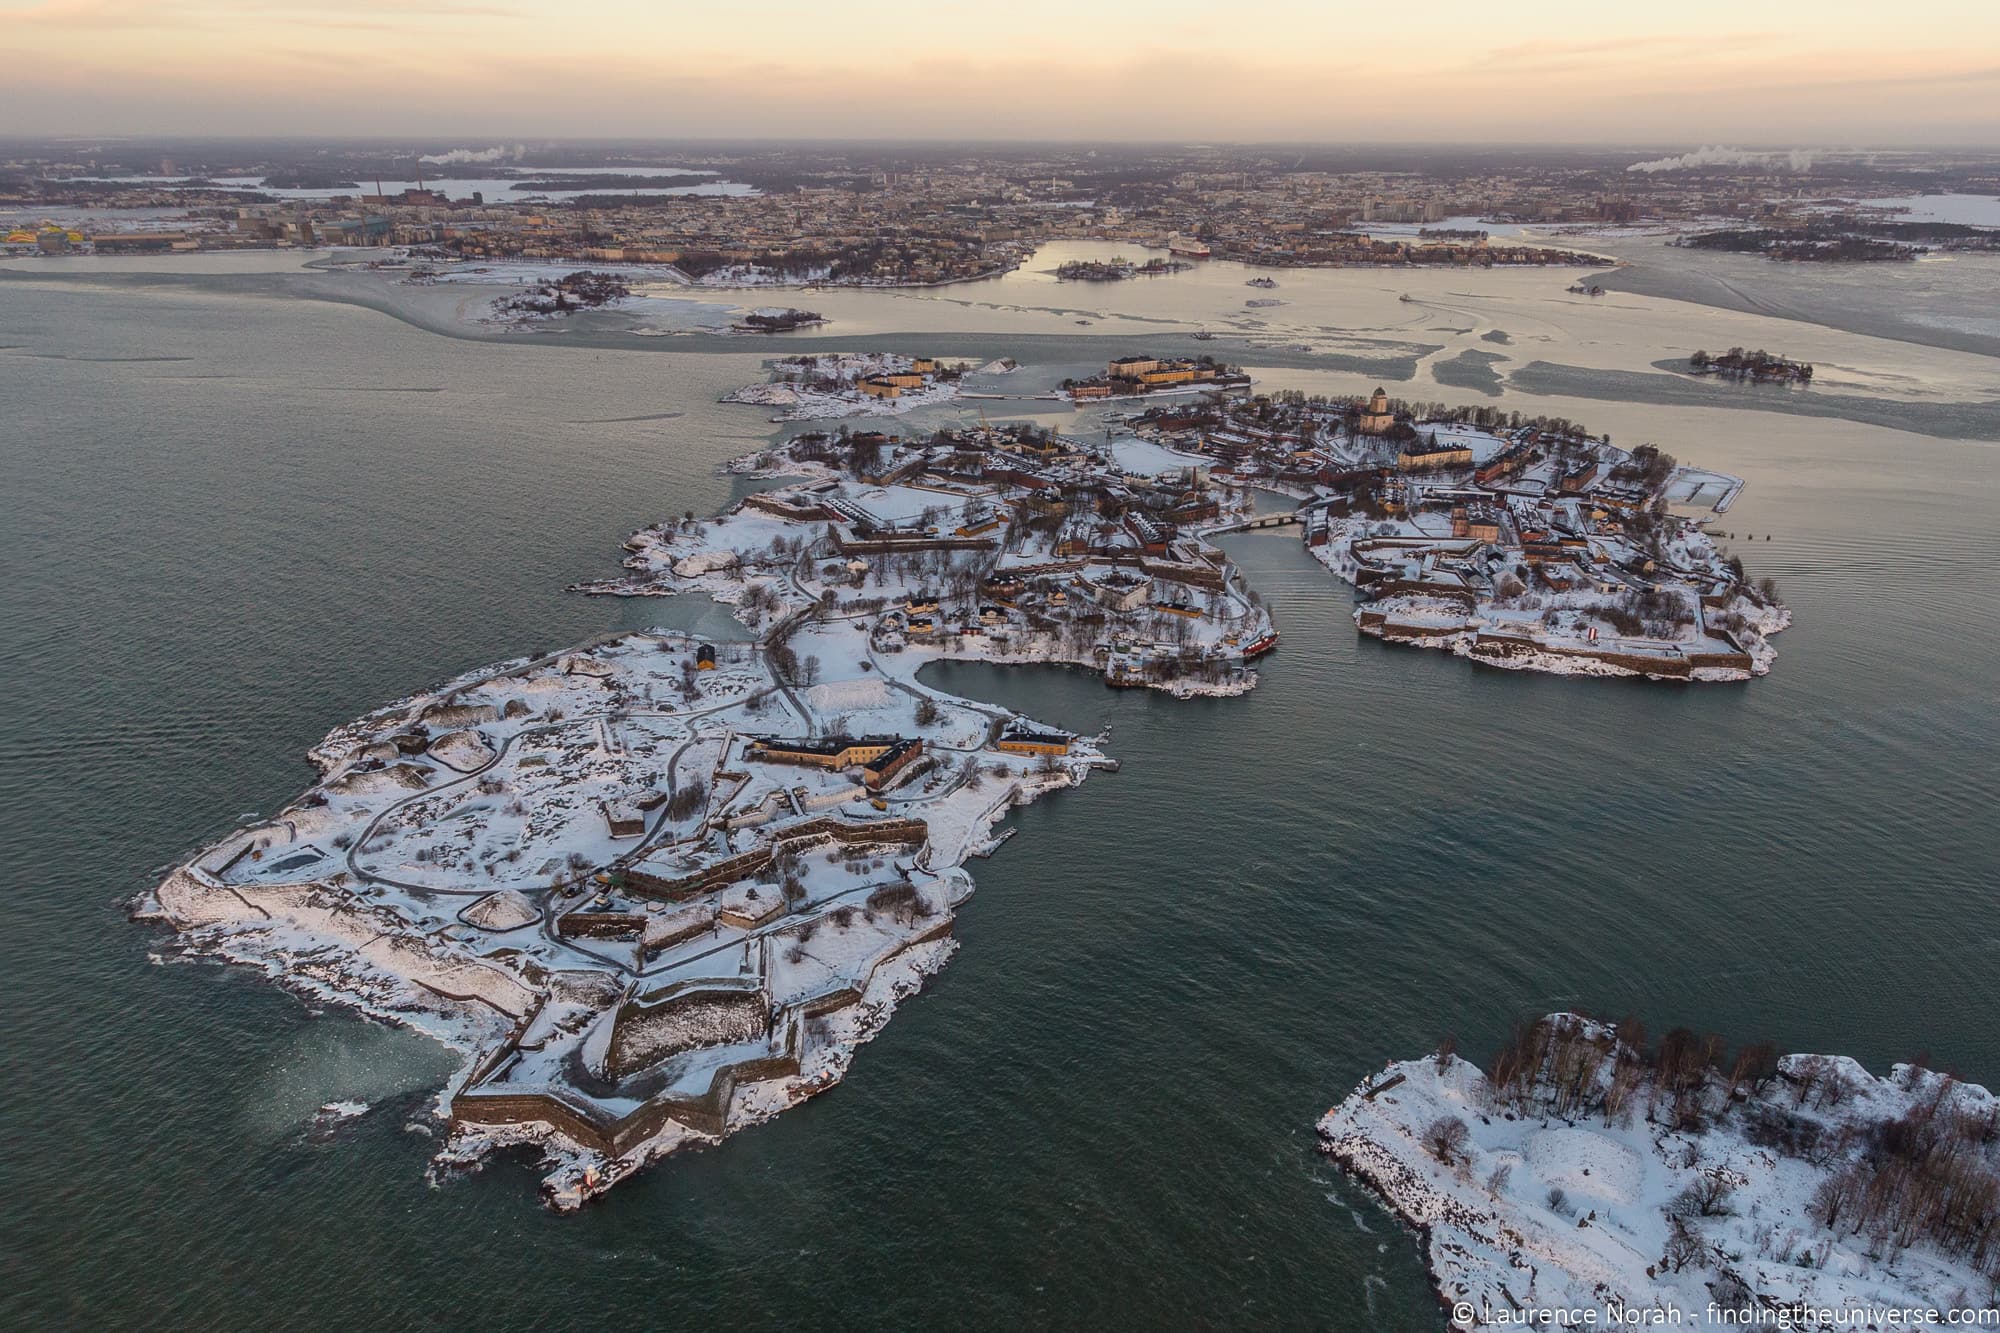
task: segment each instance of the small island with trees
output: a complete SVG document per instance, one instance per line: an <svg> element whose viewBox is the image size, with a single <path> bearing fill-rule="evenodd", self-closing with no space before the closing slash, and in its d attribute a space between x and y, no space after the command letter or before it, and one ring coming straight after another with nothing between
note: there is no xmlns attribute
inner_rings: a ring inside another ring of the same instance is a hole
<svg viewBox="0 0 2000 1333"><path fill-rule="evenodd" d="M1613 1025L1565 1012L1522 1025L1483 1070L1456 1055L1448 1038L1432 1057L1389 1064L1319 1120L1321 1148L1419 1234L1437 1292L1455 1330L1529 1324L1525 1311L1588 1311L1603 1324L1879 1328L1952 1320L1983 1327L2000 1301L2000 1098L1917 1059L1877 1078L1851 1058L1779 1054L1768 1040L1730 1047L1721 1038L1678 1027L1652 1042L1634 1019ZM1820 1310L1937 1312L1937 1320L1782 1321L1771 1316Z"/></svg>
<svg viewBox="0 0 2000 1333"><path fill-rule="evenodd" d="M1106 261L1086 260L1068 261L1058 266L1055 272L1059 281L1091 281L1095 282L1118 281L1140 276L1160 276L1188 270L1193 266L1186 262L1157 256L1137 265L1118 256Z"/></svg>
<svg viewBox="0 0 2000 1333"><path fill-rule="evenodd" d="M1780 261L1850 263L1912 261L1923 251L1920 247L1890 240L1816 227L1773 229L1728 229L1680 237L1671 243L1679 248L1726 251L1753 254Z"/></svg>
<svg viewBox="0 0 2000 1333"><path fill-rule="evenodd" d="M1912 261L1934 249L1949 252L1990 252L2000 248L2000 229L1961 223L1894 219L1841 213L1758 227L1720 229L1680 236L1668 243L1680 248L1753 254L1786 262L1862 263Z"/></svg>
<svg viewBox="0 0 2000 1333"><path fill-rule="evenodd" d="M493 314L505 324L520 325L614 305L632 296L631 288L621 276L615 273L585 269L574 271L560 277L537 281L526 290L493 302Z"/></svg>
<svg viewBox="0 0 2000 1333"><path fill-rule="evenodd" d="M1712 356L1704 350L1696 350L1688 360L1688 372L1696 375L1713 376L1764 383L1776 382L1811 384L1815 368L1809 363L1791 360L1762 350L1748 351L1740 347L1731 347L1726 353Z"/></svg>
<svg viewBox="0 0 2000 1333"><path fill-rule="evenodd" d="M751 311L733 325L735 331L753 333L775 333L790 332L802 328L819 326L827 322L822 314L793 307L767 307Z"/></svg>

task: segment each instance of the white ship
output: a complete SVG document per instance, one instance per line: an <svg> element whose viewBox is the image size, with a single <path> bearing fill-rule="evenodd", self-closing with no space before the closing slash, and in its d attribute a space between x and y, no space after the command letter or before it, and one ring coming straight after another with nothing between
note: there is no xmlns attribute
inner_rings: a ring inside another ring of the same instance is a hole
<svg viewBox="0 0 2000 1333"><path fill-rule="evenodd" d="M1170 254L1191 257L1205 258L1211 255L1211 248L1207 243L1195 238L1178 233L1174 233L1168 237L1167 247Z"/></svg>

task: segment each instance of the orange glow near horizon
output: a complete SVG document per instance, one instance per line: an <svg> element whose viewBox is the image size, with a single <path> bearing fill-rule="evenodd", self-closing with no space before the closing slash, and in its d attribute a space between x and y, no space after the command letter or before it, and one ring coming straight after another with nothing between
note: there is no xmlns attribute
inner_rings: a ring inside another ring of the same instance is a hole
<svg viewBox="0 0 2000 1333"><path fill-rule="evenodd" d="M1775 0L1754 7L1693 0L1642 10L1558 0L1498 6L1439 0L1414 13L1268 0L1214 6L1175 1L1087 11L1051 0L877 8L790 0L730 7L607 1L582 11L537 0L0 0L0 134L116 133L1116 140L1754 143L1843 145L1952 144L2000 148L2000 6L1943 0L1900 27L1878 6Z"/></svg>

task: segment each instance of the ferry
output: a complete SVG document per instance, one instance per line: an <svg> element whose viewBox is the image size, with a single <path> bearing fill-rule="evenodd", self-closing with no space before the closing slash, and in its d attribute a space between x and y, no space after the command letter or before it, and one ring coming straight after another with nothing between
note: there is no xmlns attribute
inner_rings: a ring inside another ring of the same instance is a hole
<svg viewBox="0 0 2000 1333"><path fill-rule="evenodd" d="M1212 254L1212 249L1206 242L1175 232L1168 238L1167 247L1170 254L1189 257L1206 258Z"/></svg>
<svg viewBox="0 0 2000 1333"><path fill-rule="evenodd" d="M1246 661L1264 654L1276 647L1280 636L1278 631L1274 629L1247 645L1243 650L1243 656Z"/></svg>

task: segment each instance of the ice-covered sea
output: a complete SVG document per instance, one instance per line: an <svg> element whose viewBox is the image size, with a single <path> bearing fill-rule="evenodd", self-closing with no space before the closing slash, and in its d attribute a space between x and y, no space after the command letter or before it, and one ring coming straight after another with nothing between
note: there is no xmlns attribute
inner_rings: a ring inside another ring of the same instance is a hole
<svg viewBox="0 0 2000 1333"><path fill-rule="evenodd" d="M520 190L515 187L541 176L718 176L714 171L679 167L536 167L528 164L513 176L482 178L391 178L355 180L362 192L396 194L409 189L427 188L455 200L470 200L476 193L487 201L566 200L583 194L604 192L641 197L698 196L745 196L757 193L753 186L720 178L694 185L658 188L620 188L607 191L578 190ZM354 189L331 187L268 187L262 175L225 175L207 178L220 188L252 191L283 200L324 200L337 195L358 193ZM156 188L169 188L191 182L193 178L147 175L78 178L87 181L104 181Z"/></svg>

